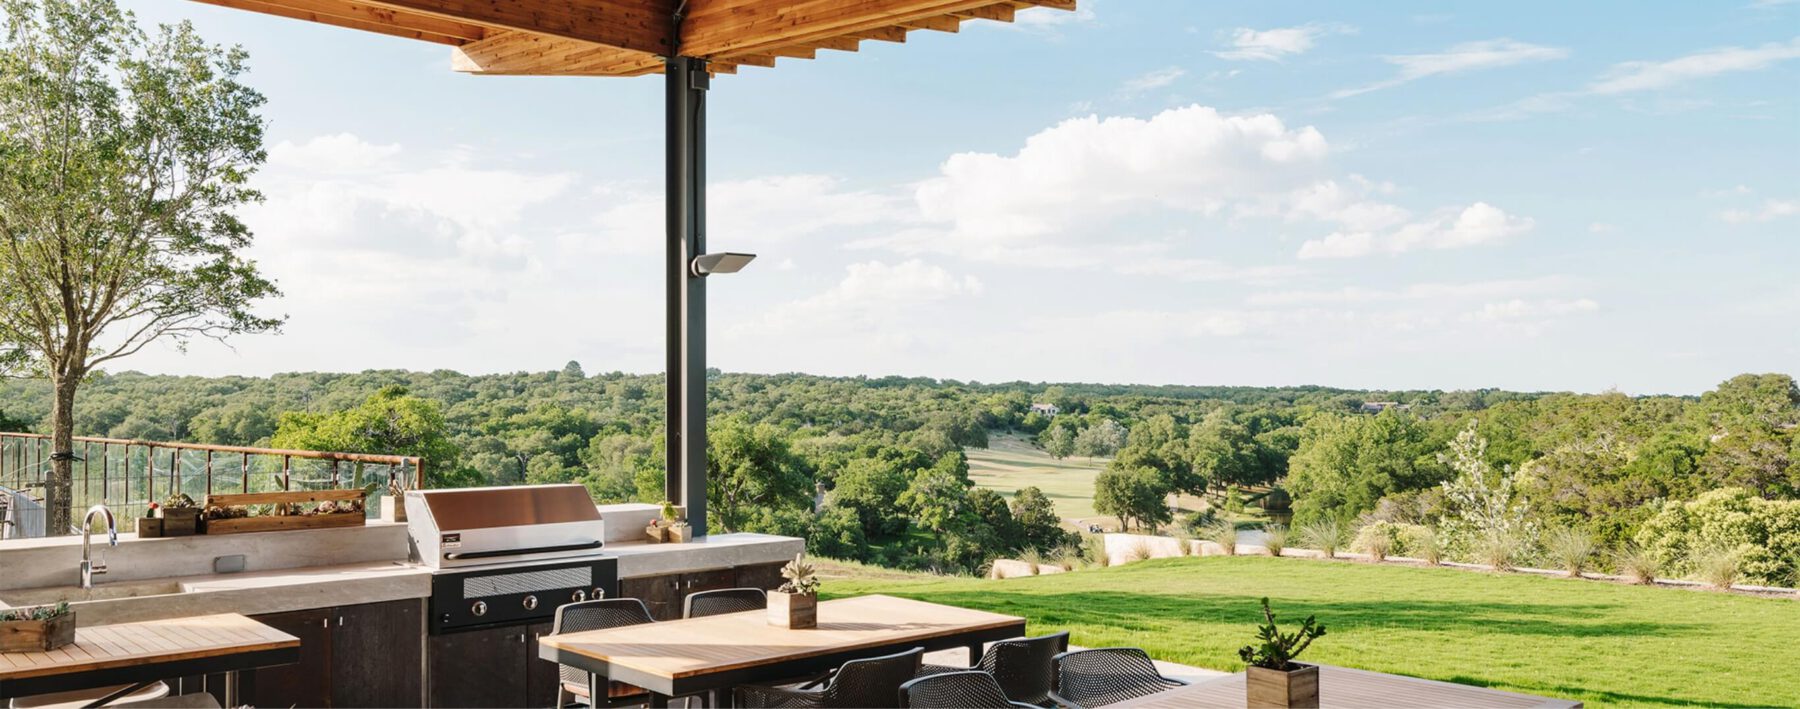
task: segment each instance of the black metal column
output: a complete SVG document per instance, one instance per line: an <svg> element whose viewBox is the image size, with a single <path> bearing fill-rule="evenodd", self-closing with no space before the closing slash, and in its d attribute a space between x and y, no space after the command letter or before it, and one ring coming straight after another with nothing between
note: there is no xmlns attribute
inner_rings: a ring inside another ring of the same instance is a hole
<svg viewBox="0 0 1800 709"><path fill-rule="evenodd" d="M666 468L665 487L668 499L685 508L694 536L707 534L706 337L705 279L692 273L691 260L705 251L705 100L709 77L704 60L678 56L666 60L667 180L667 377L665 437Z"/></svg>

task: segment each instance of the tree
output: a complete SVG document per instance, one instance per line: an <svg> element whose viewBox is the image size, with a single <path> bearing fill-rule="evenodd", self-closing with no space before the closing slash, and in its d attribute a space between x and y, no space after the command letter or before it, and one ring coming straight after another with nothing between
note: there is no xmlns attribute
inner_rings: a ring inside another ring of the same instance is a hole
<svg viewBox="0 0 1800 709"><path fill-rule="evenodd" d="M1120 469L1145 468L1153 470L1163 478L1165 490L1200 495L1206 491L1207 481L1195 475L1187 449L1188 431L1169 414L1158 414L1131 429L1126 445L1119 450L1112 465Z"/></svg>
<svg viewBox="0 0 1800 709"><path fill-rule="evenodd" d="M1262 462L1258 455L1258 447L1248 428L1232 419L1228 411L1220 410L1210 414L1199 424L1192 428L1187 444L1187 449L1194 475L1205 481L1210 487L1242 486L1273 483L1274 477L1265 478Z"/></svg>
<svg viewBox="0 0 1800 709"><path fill-rule="evenodd" d="M111 0L3 0L8 32L0 50L0 256L0 350L9 362L50 380L54 393L50 418L53 466L46 485L47 529L69 529L75 398L82 378L102 363L133 355L151 342L274 330L280 321L253 315L250 305L279 292L243 254L252 236L232 210L260 198L246 183L264 159L260 94L237 81L245 68L243 50L206 45L186 22L147 34Z"/></svg>
<svg viewBox="0 0 1800 709"><path fill-rule="evenodd" d="M329 413L317 413L293 411L281 413L272 445L278 448L410 456L420 456L432 487L456 487L479 481L465 478L457 466L459 449L448 439L446 422L440 402L410 395L404 387L395 385L382 388L357 407Z"/></svg>
<svg viewBox="0 0 1800 709"><path fill-rule="evenodd" d="M1333 516L1352 523L1358 515L1375 509L1377 501L1387 494L1430 488L1447 477L1444 465L1437 461L1431 433L1423 423L1408 414L1392 411L1373 416L1320 415L1309 420L1303 429L1300 446L1290 462L1290 472L1284 488L1293 496L1296 526L1327 516Z"/></svg>
<svg viewBox="0 0 1800 709"><path fill-rule="evenodd" d="M1048 555L1060 547L1071 544L1070 534L1062 529L1060 516L1056 512L1052 501L1037 486L1023 488L1016 492L1011 503L1011 517L1023 541L1022 546Z"/></svg>
<svg viewBox="0 0 1800 709"><path fill-rule="evenodd" d="M810 505L811 478L802 459L793 453L787 436L780 428L767 423L748 424L742 417L732 416L715 424L709 436L707 493L715 524L725 532L741 530L754 508L802 508Z"/></svg>
<svg viewBox="0 0 1800 709"><path fill-rule="evenodd" d="M1106 418L1085 428L1076 437L1074 443L1074 452L1085 457L1094 458L1114 455L1126 442L1127 433L1124 427L1111 418Z"/></svg>
<svg viewBox="0 0 1800 709"><path fill-rule="evenodd" d="M1070 425L1056 423L1051 425L1040 434L1040 438L1046 453L1055 459L1067 458L1075 452L1075 436Z"/></svg>
<svg viewBox="0 0 1800 709"><path fill-rule="evenodd" d="M1130 530L1134 525L1149 529L1154 529L1170 521L1172 515L1165 501L1170 491L1161 474L1149 468L1138 467L1134 468L1110 468L1095 477L1095 510L1118 518L1123 529Z"/></svg>

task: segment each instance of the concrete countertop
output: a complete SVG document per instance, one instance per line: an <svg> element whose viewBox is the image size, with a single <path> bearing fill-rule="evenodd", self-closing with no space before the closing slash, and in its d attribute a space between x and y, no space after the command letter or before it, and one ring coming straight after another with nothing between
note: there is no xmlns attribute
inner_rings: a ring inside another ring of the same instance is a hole
<svg viewBox="0 0 1800 709"><path fill-rule="evenodd" d="M202 575L110 584L100 576L91 590L64 586L0 591L0 605L31 605L68 599L83 626L231 612L252 615L419 598L430 596L430 570L401 562L386 561L268 571Z"/></svg>
<svg viewBox="0 0 1800 709"><path fill-rule="evenodd" d="M805 550L805 539L753 533L716 534L686 543L613 542L606 545L603 552L618 557L619 578L627 578L731 567L786 562Z"/></svg>

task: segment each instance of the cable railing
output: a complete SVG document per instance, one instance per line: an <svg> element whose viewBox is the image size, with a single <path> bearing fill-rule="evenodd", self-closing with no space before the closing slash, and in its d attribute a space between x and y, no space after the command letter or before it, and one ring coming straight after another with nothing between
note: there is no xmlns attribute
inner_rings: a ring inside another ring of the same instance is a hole
<svg viewBox="0 0 1800 709"><path fill-rule="evenodd" d="M161 502L179 491L200 503L210 494L345 489L375 486L379 497L396 479L406 488L423 487L422 458L410 456L280 449L87 437L75 437L70 507L74 516L92 504L103 503L124 519L143 515L151 502ZM41 536L43 521L30 519L34 502L41 506L52 463L51 438L42 434L0 432L0 498L0 504L12 510L0 537ZM370 513L379 508L371 498Z"/></svg>

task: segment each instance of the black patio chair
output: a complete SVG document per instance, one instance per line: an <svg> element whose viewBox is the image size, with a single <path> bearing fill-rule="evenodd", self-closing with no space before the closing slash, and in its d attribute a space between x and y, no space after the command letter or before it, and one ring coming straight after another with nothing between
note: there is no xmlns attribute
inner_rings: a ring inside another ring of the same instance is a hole
<svg viewBox="0 0 1800 709"><path fill-rule="evenodd" d="M733 588L699 592L689 595L684 602L684 618L694 618L764 609L768 606L766 592L755 588Z"/></svg>
<svg viewBox="0 0 1800 709"><path fill-rule="evenodd" d="M1153 694L1187 685L1187 682L1161 676L1146 652L1138 648L1122 647L1080 650L1056 655L1057 685L1049 697L1057 703L1074 709L1101 706Z"/></svg>
<svg viewBox="0 0 1800 709"><path fill-rule="evenodd" d="M900 686L916 676L921 666L922 648L914 648L905 652L884 656L850 661L843 664L821 690L813 690L757 685L743 685L736 689L738 705L749 709L766 708L797 709L883 709L899 707Z"/></svg>
<svg viewBox="0 0 1800 709"><path fill-rule="evenodd" d="M971 667L960 667L937 665L925 665L921 672L930 674L967 671L973 669L980 670L988 674L996 681L1010 701L1043 707L1052 705L1051 692L1056 671L1055 657L1068 650L1069 633L1065 631L1049 635L1005 640L993 643Z"/></svg>
<svg viewBox="0 0 1800 709"><path fill-rule="evenodd" d="M975 670L965 670L924 675L900 685L901 705L910 709L1034 709L1034 705L1010 700L994 677L986 672Z"/></svg>
<svg viewBox="0 0 1800 709"><path fill-rule="evenodd" d="M631 626L656 622L642 600L634 598L617 598L571 603L557 607L552 633L576 632ZM609 681L604 694L596 699L589 685L589 676L586 671L566 665L559 665L558 707L567 706L570 701L578 701L592 707L616 707L644 704L650 699L647 691L633 685Z"/></svg>

